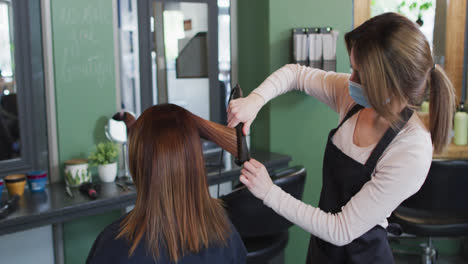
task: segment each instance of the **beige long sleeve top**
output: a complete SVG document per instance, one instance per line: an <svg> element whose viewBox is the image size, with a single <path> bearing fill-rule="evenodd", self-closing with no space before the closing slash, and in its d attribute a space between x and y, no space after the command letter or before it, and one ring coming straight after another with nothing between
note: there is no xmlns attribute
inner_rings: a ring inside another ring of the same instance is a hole
<svg viewBox="0 0 468 264"><path fill-rule="evenodd" d="M418 191L426 178L432 159L433 149L430 134L423 126L417 117L414 115L398 134L387 148L378 161L370 179L350 201L341 208L341 212L334 214L328 213L294 198L277 186L273 185L264 199L264 204L268 206L292 222L314 235L326 241L339 246L348 244L368 231L375 226L379 225L385 228L388 224L387 219L395 208L403 201ZM339 113L341 122L354 103L348 91L349 74L329 72L298 65L286 65L269 76L254 92L263 97L266 102L279 95L292 90L299 90L318 99ZM343 153L363 164L367 161L375 145L360 147L353 143L353 134L359 112L343 124L331 140Z"/></svg>

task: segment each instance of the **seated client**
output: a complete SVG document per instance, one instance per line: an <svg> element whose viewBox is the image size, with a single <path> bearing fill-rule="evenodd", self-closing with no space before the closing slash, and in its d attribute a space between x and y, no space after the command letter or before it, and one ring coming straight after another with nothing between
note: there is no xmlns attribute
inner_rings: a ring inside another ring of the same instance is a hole
<svg viewBox="0 0 468 264"><path fill-rule="evenodd" d="M146 110L129 129L129 167L137 192L137 197L134 209L104 229L96 239L89 253L87 263L219 263L245 263L247 252L239 235L229 220L220 201L209 196L200 137L208 138L235 155L236 139L234 130L201 118L176 105L167 104L154 106Z"/></svg>

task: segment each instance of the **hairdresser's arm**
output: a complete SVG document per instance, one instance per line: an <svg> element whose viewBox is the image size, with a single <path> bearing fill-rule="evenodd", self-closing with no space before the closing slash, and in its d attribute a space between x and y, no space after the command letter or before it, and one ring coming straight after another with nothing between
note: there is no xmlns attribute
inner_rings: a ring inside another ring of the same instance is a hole
<svg viewBox="0 0 468 264"><path fill-rule="evenodd" d="M237 99L230 102L227 111L228 115L227 118L228 123L227 127L236 127L239 123L244 122L243 131L246 136L249 132L250 126L258 113L265 103L265 100L260 95L255 93L251 93L248 97L242 98Z"/></svg>
<svg viewBox="0 0 468 264"><path fill-rule="evenodd" d="M260 109L270 100L280 95L292 90L298 90L314 97L326 104L338 113L345 113L352 103L348 88L349 74L329 72L295 64L288 64L279 69L272 74L257 88L248 97L234 100L229 104L228 111L228 127L235 127L239 122L245 122L244 133L247 134L250 126Z"/></svg>
<svg viewBox="0 0 468 264"><path fill-rule="evenodd" d="M279 69L272 74L256 89L252 92L260 95L267 102L277 96L292 90L298 90L314 97L327 105L337 112L340 112L340 108L348 103L351 99L349 95L348 84L350 76L349 74L330 72L325 71L295 64L288 64Z"/></svg>
<svg viewBox="0 0 468 264"><path fill-rule="evenodd" d="M387 218L396 207L403 201L419 190L425 179L432 159L432 152L430 138L420 139L414 137L406 140L400 144L407 144L406 152L398 152L388 153L381 159L371 180L367 182L355 196L336 214L327 213L316 207L311 206L296 199L272 183L264 166L252 160L245 163L240 179L256 197L263 200L264 204L270 207L279 214L314 235L330 243L340 246L348 244Z"/></svg>

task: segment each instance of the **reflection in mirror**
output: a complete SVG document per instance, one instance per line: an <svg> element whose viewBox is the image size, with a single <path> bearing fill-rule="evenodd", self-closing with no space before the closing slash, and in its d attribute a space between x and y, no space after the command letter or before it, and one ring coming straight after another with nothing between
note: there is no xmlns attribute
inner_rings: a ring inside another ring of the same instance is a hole
<svg viewBox="0 0 468 264"><path fill-rule="evenodd" d="M229 97L228 95L231 93L231 28L230 5L230 0L218 0L218 46L219 51L218 55L219 71L220 88L222 92L225 96L225 100L221 102L222 121L227 121L226 108L228 103Z"/></svg>
<svg viewBox="0 0 468 264"><path fill-rule="evenodd" d="M168 97L168 102L178 105L185 108L193 113L206 119L210 119L209 89L208 68L208 49L207 45L208 35L208 7L206 3L168 2L163 5L163 12L164 48L166 63L166 78ZM161 30L161 28L156 26L155 30ZM155 10L156 17L159 10Z"/></svg>
<svg viewBox="0 0 468 264"><path fill-rule="evenodd" d="M0 160L5 160L17 158L21 157L20 140L17 100L17 88L15 83L14 66L13 24L12 11L12 6L10 1L4 1L0 0Z"/></svg>
<svg viewBox="0 0 468 264"><path fill-rule="evenodd" d="M138 36L138 29L137 0L118 0L119 13L118 20L119 47L121 71L120 93L121 103L121 108L134 112L138 117L142 111L141 94L154 96L150 100L152 104L165 103L175 103L202 117L218 123L226 123L226 106L231 87L231 35L230 0L204 1L197 2L191 1L152 1L150 13L148 17L151 61L151 87L140 87L140 76L139 46L140 42L146 43L146 36ZM209 49L209 45L215 45L210 36L217 40L217 49ZM217 57L217 61L210 60ZM141 51L144 55L147 51Z"/></svg>
<svg viewBox="0 0 468 264"><path fill-rule="evenodd" d="M126 143L127 141L127 135L125 123L122 121L118 121L112 118L110 118L105 128L105 133L108 139L114 142L121 143Z"/></svg>
<svg viewBox="0 0 468 264"><path fill-rule="evenodd" d="M156 0L150 1L151 5L148 14L144 12L137 13L137 0L118 0L119 5L119 26L121 77L121 108L134 112L138 116L150 105L165 103L172 103L183 107L195 114L213 122L227 124L226 108L231 88L231 40L231 29L230 0L205 1L177 0L172 1ZM204 154L211 153L218 164L220 150L214 143L205 141L203 145ZM139 26L142 31L149 33L138 35ZM145 27L140 27L146 20L149 24ZM138 69L145 66L151 69ZM150 56L150 60L146 61L146 56Z"/></svg>
<svg viewBox="0 0 468 264"><path fill-rule="evenodd" d="M138 32L137 9L136 0L118 0L119 14L118 29L120 56L120 78L121 109L126 109L134 113L139 116L141 112L140 91L139 69Z"/></svg>
<svg viewBox="0 0 468 264"><path fill-rule="evenodd" d="M132 182L129 172L128 167L128 160L127 137L129 129L133 124L136 120L135 116L133 113L121 111L113 115L108 121L105 127L105 134L107 138L113 142L117 143L122 144L122 156L124 173L123 176L128 183Z"/></svg>

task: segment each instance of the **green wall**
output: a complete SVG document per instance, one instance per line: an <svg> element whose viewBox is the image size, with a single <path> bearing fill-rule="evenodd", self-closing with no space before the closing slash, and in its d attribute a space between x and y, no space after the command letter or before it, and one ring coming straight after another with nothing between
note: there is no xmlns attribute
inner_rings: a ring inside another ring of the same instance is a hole
<svg viewBox="0 0 468 264"><path fill-rule="evenodd" d="M94 144L105 139L104 132L104 125L106 121L116 110L115 77L114 68L112 10L112 1L104 0L51 0L51 4L55 85L58 142L60 164L69 159L80 157L87 157ZM64 224L64 238L65 260L66 264L77 263L84 263L89 250L98 233L114 219L118 217L119 211L107 214L91 217L70 222Z"/></svg>
<svg viewBox="0 0 468 264"><path fill-rule="evenodd" d="M239 82L245 94L249 93L254 89L268 76L269 72L267 65L269 65L269 36L268 27L269 23L268 19L269 15L268 0L257 0L253 1L239 0L238 5L239 14L238 15L238 58ZM256 120L251 127L251 143L253 148L258 148L266 150L270 149L270 128L269 105L266 105L259 113Z"/></svg>
<svg viewBox="0 0 468 264"><path fill-rule="evenodd" d="M322 163L325 146L329 130L336 126L338 121L338 115L325 105L314 98L298 92L293 92L280 97L272 101L270 116L270 146L272 151L290 154L293 158L293 164L299 164L304 165L308 173L304 194L303 201L309 204L318 205L319 196L322 183ZM337 47L337 72L349 72L349 61L343 38L344 33L352 30L352 1L333 0L323 1L298 0L292 1L270 0L269 32L270 60L269 70L272 72L284 65L291 62L291 29L297 27L330 26L340 32ZM310 234L295 226L290 232L290 241L286 250L286 263L305 263L306 255Z"/></svg>
<svg viewBox="0 0 468 264"><path fill-rule="evenodd" d="M239 68L239 81L242 87L249 87L245 90L253 90L271 73L286 64L291 62L291 29L297 27L331 26L340 32L337 48L337 71L344 72L349 72L349 61L343 39L343 34L352 28L352 1L331 0L327 1L294 0L296 1L266 0L256 1L238 0ZM321 174L323 154L327 136L330 129L337 125L338 115L323 104L315 99L298 92L292 92L271 101L261 112L254 123L252 130L252 146L265 148L275 152L286 153L293 157L292 165L299 164L305 166L308 173L303 200L307 203L317 205L321 187ZM305 263L308 241L310 234L295 226L290 232L290 238L286 252L286 263Z"/></svg>

